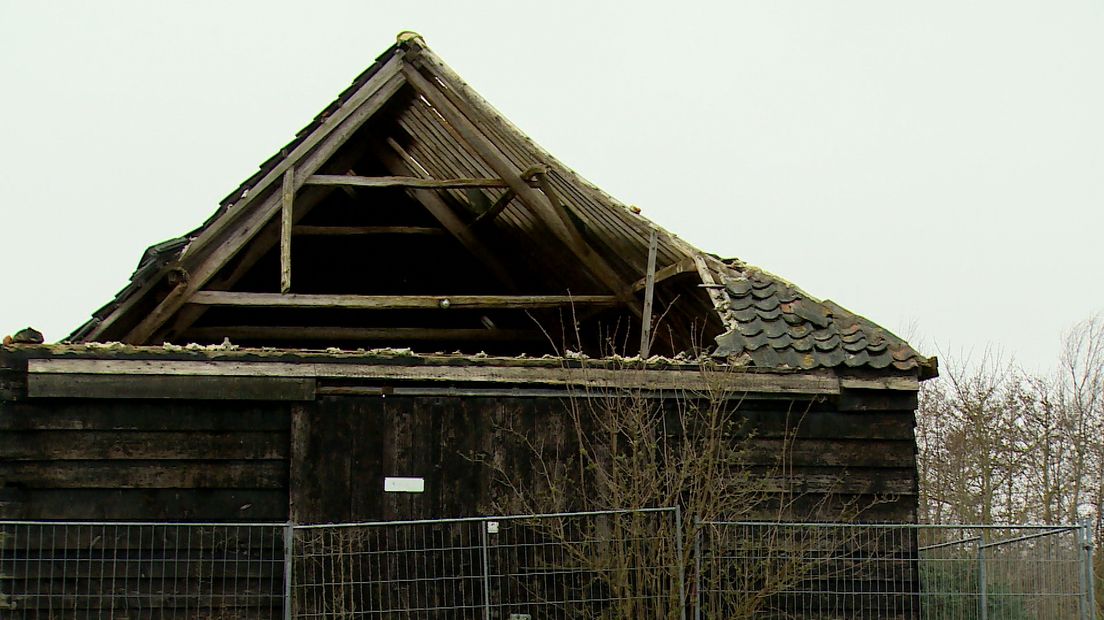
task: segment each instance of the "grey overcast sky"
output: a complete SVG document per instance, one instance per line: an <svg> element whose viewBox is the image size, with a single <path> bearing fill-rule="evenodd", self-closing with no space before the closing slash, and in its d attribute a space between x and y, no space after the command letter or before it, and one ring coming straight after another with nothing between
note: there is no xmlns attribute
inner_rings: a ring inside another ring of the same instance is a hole
<svg viewBox="0 0 1104 620"><path fill-rule="evenodd" d="M300 129L405 29L419 31L438 54L534 139L592 181L704 250L749 261L919 341L924 351L948 353L997 345L1031 368L1051 365L1062 330L1104 308L1104 3L1099 0L752 1L334 2L0 2L0 333L34 324L51 340L60 340L123 286L147 245L191 231L215 209L217 202Z"/></svg>

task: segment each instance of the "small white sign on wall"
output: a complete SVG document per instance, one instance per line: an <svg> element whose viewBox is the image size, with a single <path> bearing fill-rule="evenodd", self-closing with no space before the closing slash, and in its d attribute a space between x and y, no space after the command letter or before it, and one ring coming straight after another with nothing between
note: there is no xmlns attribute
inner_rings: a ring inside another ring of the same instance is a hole
<svg viewBox="0 0 1104 620"><path fill-rule="evenodd" d="M408 493L420 493L424 492L424 479L419 477L385 477L384 486L385 492Z"/></svg>

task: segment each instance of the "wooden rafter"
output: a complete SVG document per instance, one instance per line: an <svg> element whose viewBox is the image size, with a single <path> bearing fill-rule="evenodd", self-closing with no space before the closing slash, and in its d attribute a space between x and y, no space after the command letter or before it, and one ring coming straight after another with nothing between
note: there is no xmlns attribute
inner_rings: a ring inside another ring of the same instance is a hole
<svg viewBox="0 0 1104 620"><path fill-rule="evenodd" d="M263 178L249 193L208 226L186 249L182 261L189 274L189 279L180 292L162 300L122 339L129 343L144 343L178 311L192 293L199 290L233 257L269 223L282 207L281 192L270 191L274 179L281 179L288 169L295 167L294 188L298 188L302 180L319 170L363 123L381 109L405 83L399 69L403 62L402 54L393 57L317 130L313 132ZM94 332L89 337L94 339L98 333Z"/></svg>
<svg viewBox="0 0 1104 620"><path fill-rule="evenodd" d="M214 291L198 291L190 297L186 303L200 305L249 307L316 308L336 308L378 310L424 309L521 309L552 308L576 305L581 306L617 305L620 301L615 296L607 295L362 295L336 294L291 294Z"/></svg>

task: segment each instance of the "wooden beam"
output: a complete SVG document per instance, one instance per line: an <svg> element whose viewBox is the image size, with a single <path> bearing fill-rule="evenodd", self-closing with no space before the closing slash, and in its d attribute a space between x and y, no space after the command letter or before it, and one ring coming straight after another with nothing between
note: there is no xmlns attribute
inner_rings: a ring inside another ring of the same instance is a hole
<svg viewBox="0 0 1104 620"><path fill-rule="evenodd" d="M319 308L338 308L383 310L406 309L457 309L490 308L519 309L548 308L573 305L617 305L619 300L612 295L538 295L516 296L476 295L375 295L254 293L219 291L198 291L187 302L200 305L250 307Z"/></svg>
<svg viewBox="0 0 1104 620"><path fill-rule="evenodd" d="M313 174L332 157L348 138L391 99L406 82L397 69L404 61L396 55L352 97L259 182L249 193L208 226L189 244L181 261L190 271L190 281L181 296L164 300L149 312L140 324L120 339L133 345L143 343L177 311L191 293L201 288L234 256L268 224L281 207L280 192L264 191L273 178L280 178L289 167L296 166L296 180ZM255 198L264 195L262 204L254 206Z"/></svg>
<svg viewBox="0 0 1104 620"><path fill-rule="evenodd" d="M589 271L615 294L621 297L636 314L640 311L617 272L590 246L570 222L566 221L562 206L553 204L547 195L543 196L528 185L521 175L501 151L479 128L469 116L479 118L471 109L466 114L456 105L464 103L442 92L416 69L405 64L402 71L407 80L461 136L466 144L495 172L505 180L521 201L555 233L582 262L583 268Z"/></svg>
<svg viewBox="0 0 1104 620"><path fill-rule="evenodd" d="M296 236L343 236L366 235L422 235L441 236L448 232L441 228L410 226L313 226L297 225L292 228L292 234Z"/></svg>
<svg viewBox="0 0 1104 620"><path fill-rule="evenodd" d="M186 332L187 337L199 340L220 341L224 338L235 340L328 341L332 340L349 341L531 341L545 339L541 333L529 330L469 328L446 329L440 328L370 328L348 327L284 326L228 326L192 328Z"/></svg>
<svg viewBox="0 0 1104 620"><path fill-rule="evenodd" d="M501 179L489 178L468 178L430 179L418 177L397 176L370 177L347 175L313 175L304 180L304 184L311 185L326 185L377 188L396 188L445 189L503 187L507 187L507 183Z"/></svg>
<svg viewBox="0 0 1104 620"><path fill-rule="evenodd" d="M641 339L639 356L644 359L648 359L651 342L651 326L655 281L655 266L658 243L657 231L652 228L649 240L649 249L646 270L646 282L641 331Z"/></svg>
<svg viewBox="0 0 1104 620"><path fill-rule="evenodd" d="M281 198L282 199L281 218L280 248L281 292L288 293L291 289L291 245L292 229L294 221L294 197L295 193L294 180L295 173L293 168L288 168L283 179Z"/></svg>
<svg viewBox="0 0 1104 620"><path fill-rule="evenodd" d="M656 271L654 277L655 285L674 276L684 273L692 272L696 270L696 266L693 259L684 259ZM633 284L632 289L635 293L645 289L647 285L647 275Z"/></svg>
<svg viewBox="0 0 1104 620"><path fill-rule="evenodd" d="M58 359L28 359L28 373L67 375L77 374L221 376L273 376L386 380L439 381L485 383L516 383L578 386L621 390L635 387L659 390L673 390L690 394L703 390L712 391L713 397L726 392L737 398L743 393L825 395L840 394L839 379L829 372L776 373L770 372L745 372L729 368L707 369L697 366L681 369L631 369L509 366L492 364L461 366L378 364L311 362L222 361Z"/></svg>

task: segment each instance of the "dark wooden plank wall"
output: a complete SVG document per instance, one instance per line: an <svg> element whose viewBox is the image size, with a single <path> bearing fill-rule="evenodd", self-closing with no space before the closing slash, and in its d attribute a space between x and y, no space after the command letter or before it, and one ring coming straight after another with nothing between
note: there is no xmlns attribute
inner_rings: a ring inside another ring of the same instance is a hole
<svg viewBox="0 0 1104 620"><path fill-rule="evenodd" d="M69 399L34 399L0 403L0 518L21 519L215 521L284 521L287 516L287 472L289 404L222 401Z"/></svg>
<svg viewBox="0 0 1104 620"><path fill-rule="evenodd" d="M295 406L291 467L292 517L300 523L457 517L489 513L494 504L492 473L475 456L494 460L523 477L531 462L531 452L502 428L553 438L553 444L567 445L572 429L565 400L544 398L422 397L327 397L316 403ZM740 412L754 433L751 466L766 475L775 469L782 446L789 444L790 478L776 481L798 495L786 498L803 517L829 519L845 514L843 504L865 508L860 518L870 521L909 521L915 518L917 490L914 431L915 394L909 393L888 397L878 392L849 392L835 402L793 404L784 400L745 401ZM409 476L425 478L424 494L382 493L385 476ZM764 506L759 516L766 518L777 514L773 506ZM796 440L788 442L785 437L796 432Z"/></svg>

